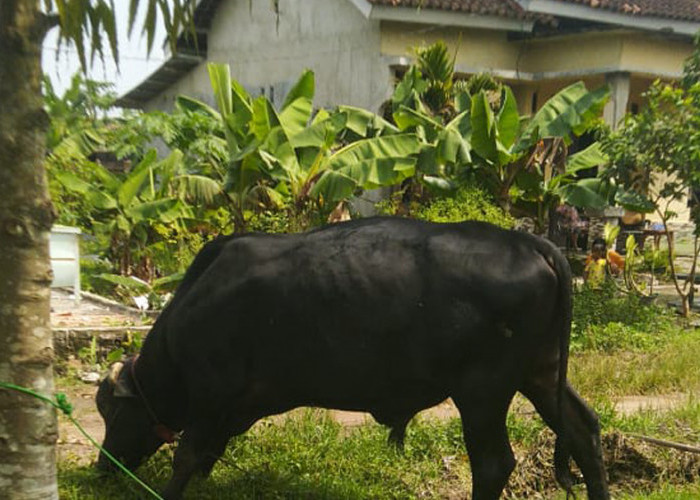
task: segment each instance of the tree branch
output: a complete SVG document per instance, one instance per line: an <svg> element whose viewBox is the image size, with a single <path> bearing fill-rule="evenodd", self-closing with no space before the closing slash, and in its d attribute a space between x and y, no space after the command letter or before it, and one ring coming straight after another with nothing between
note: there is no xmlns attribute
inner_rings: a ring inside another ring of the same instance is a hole
<svg viewBox="0 0 700 500"><path fill-rule="evenodd" d="M655 445L674 449L686 452L700 454L700 447L693 446L659 439L636 434L631 434L625 434L632 438L644 441Z"/></svg>

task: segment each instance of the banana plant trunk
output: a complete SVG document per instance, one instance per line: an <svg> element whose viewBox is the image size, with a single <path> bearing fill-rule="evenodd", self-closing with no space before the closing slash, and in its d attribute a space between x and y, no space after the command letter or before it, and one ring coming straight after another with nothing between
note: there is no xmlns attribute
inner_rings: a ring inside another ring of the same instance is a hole
<svg viewBox="0 0 700 500"><path fill-rule="evenodd" d="M0 381L27 387L44 394L53 394L53 353L50 323L50 292L51 272L48 243L50 230L54 216L48 193L44 163L47 120L41 97L41 43L51 21L38 10L41 3L36 0L1 0L0 5ZM55 410L44 403L24 394L0 388L0 499L58 499L56 482L55 449L57 426Z"/></svg>

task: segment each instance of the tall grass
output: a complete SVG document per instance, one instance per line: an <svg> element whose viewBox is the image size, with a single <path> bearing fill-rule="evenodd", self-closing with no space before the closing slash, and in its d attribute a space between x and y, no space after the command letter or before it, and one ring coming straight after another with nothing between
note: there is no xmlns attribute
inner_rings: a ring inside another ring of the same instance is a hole
<svg viewBox="0 0 700 500"><path fill-rule="evenodd" d="M612 399L626 395L660 394L677 392L700 394L700 333L694 330L685 332L668 332L664 343L653 349L610 352L587 351L573 356L570 363L569 378L576 389L586 397L595 399L604 398Z"/></svg>

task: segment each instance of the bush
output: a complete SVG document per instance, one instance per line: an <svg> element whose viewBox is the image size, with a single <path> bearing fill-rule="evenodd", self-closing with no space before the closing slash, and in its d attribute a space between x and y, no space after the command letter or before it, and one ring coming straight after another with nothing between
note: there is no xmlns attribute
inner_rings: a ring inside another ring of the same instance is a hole
<svg viewBox="0 0 700 500"><path fill-rule="evenodd" d="M291 222L287 213L282 211L271 211L268 210L257 213L249 214L247 230L251 232L280 233L288 233L293 232L293 225Z"/></svg>
<svg viewBox="0 0 700 500"><path fill-rule="evenodd" d="M669 264L669 254L667 249L659 250L657 251L651 248L646 248L643 253L643 258L644 262L643 266L643 270L647 270L652 269L657 272L659 271L668 272Z"/></svg>
<svg viewBox="0 0 700 500"><path fill-rule="evenodd" d="M413 218L435 222L458 222L469 220L488 222L504 228L512 228L514 224L514 219L494 203L493 199L482 189L476 186L462 186L452 197L435 198L424 204L414 204L411 208L411 214ZM379 212L386 214L395 213L396 200L391 200L380 203L377 207Z"/></svg>
<svg viewBox="0 0 700 500"><path fill-rule="evenodd" d="M594 290L584 286L574 292L572 335L571 340L572 350L595 350L612 351L624 349L647 349L659 344L674 322L674 317L669 310L654 304L647 303L644 298L631 294L620 294L612 283L607 281L601 289Z"/></svg>

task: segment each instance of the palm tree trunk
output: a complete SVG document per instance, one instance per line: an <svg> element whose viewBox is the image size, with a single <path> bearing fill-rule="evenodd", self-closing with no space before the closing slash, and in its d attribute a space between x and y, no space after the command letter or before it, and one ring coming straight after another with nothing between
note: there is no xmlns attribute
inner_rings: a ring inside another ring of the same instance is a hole
<svg viewBox="0 0 700 500"><path fill-rule="evenodd" d="M24 386L45 394L53 394L53 353L49 311L51 273L48 244L49 232L54 216L48 193L44 167L46 119L41 97L41 42L50 22L39 12L37 0L1 0L0 5L0 381ZM44 403L22 394L0 389L0 499L57 499L55 463L55 445L57 430L55 411Z"/></svg>

